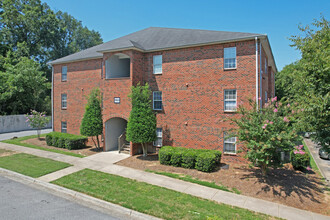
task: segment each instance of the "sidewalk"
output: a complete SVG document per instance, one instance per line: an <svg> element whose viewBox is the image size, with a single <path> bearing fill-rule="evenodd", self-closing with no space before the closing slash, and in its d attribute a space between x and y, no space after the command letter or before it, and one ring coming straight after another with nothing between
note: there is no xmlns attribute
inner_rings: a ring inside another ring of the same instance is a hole
<svg viewBox="0 0 330 220"><path fill-rule="evenodd" d="M322 175L325 179L326 180L326 184L330 186L330 160L325 160L320 158L318 154L318 151L317 144L314 143L311 139L307 139L305 138L304 140L308 148L311 153L311 157L312 156L320 171Z"/></svg>
<svg viewBox="0 0 330 220"><path fill-rule="evenodd" d="M39 181L49 182L82 169L87 168L104 172L140 181L159 186L195 196L206 199L212 200L217 202L231 205L270 215L287 219L314 220L318 219L323 220L330 220L330 217L307 211L298 209L280 204L259 199L227 192L203 186L196 184L175 179L168 177L130 168L116 165L114 163L130 156L123 154L119 154L116 152L104 152L83 158L78 158L46 151L39 150L10 144L0 143L0 148L22 152L69 163L74 166L47 175L39 178Z"/></svg>

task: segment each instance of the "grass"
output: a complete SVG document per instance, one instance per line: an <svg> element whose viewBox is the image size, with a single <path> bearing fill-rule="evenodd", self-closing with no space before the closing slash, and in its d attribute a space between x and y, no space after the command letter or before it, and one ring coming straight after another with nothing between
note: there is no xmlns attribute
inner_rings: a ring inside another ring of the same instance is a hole
<svg viewBox="0 0 330 220"><path fill-rule="evenodd" d="M47 174L70 166L72 165L65 163L56 161L49 159L23 153L18 153L20 154L9 155L11 156L0 157L0 167L20 173L24 175L25 175L36 178Z"/></svg>
<svg viewBox="0 0 330 220"><path fill-rule="evenodd" d="M4 153L11 152L10 150L2 149L0 149L0 154Z"/></svg>
<svg viewBox="0 0 330 220"><path fill-rule="evenodd" d="M29 140L27 139L37 138L37 135L33 135L29 136L21 137L20 138L5 140L1 142L12 144L18 145L31 148L47 151L58 153L66 155L73 156L81 158L85 157L86 156L70 152L64 151L60 149L52 149L46 148L31 144L26 143L22 143L22 141ZM41 137L45 137L46 135L47 134L42 134Z"/></svg>
<svg viewBox="0 0 330 220"><path fill-rule="evenodd" d="M229 192L232 192L237 194L241 194L241 193L238 189L234 188L230 189L228 187L221 185L219 185L214 182L203 181L198 179L199 178L193 178L192 176L188 175L171 173L167 172L159 171L155 171L147 169L146 171L148 172L166 176L173 178L178 179L189 182L194 183L205 186L221 190Z"/></svg>
<svg viewBox="0 0 330 220"><path fill-rule="evenodd" d="M118 176L88 169L85 169L63 177L52 182L58 185L77 191L96 197L100 199L115 203L127 208L133 209L140 212L165 219L253 219L265 219L274 218L269 216L244 209L230 206L230 205L221 204L164 188Z"/></svg>

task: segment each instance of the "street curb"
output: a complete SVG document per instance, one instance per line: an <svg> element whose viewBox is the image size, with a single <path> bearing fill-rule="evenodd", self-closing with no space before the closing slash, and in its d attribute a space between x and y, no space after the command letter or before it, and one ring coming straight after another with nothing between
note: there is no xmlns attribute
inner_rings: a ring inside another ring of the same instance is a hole
<svg viewBox="0 0 330 220"><path fill-rule="evenodd" d="M91 196L62 187L57 185L38 180L6 169L0 168L0 175L10 179L32 187L38 189L45 191L52 194L66 199L77 203L86 207L91 208L104 213L109 214L118 218L123 219L124 215L126 217L124 219L133 219L140 220L144 219L153 220L158 220L158 218L129 209L100 199L95 198Z"/></svg>

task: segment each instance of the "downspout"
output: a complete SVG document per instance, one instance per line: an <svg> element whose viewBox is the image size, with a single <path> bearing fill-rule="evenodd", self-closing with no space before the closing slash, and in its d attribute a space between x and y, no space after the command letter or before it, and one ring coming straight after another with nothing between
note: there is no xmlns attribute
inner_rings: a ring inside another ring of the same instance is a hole
<svg viewBox="0 0 330 220"><path fill-rule="evenodd" d="M258 39L259 38L255 37L256 47L256 105L257 109L259 108L258 103L259 99L258 101L258 89L259 91L258 86Z"/></svg>
<svg viewBox="0 0 330 220"><path fill-rule="evenodd" d="M260 110L262 107L262 94L263 96L262 91L262 74L263 76L262 67L262 45L260 40L259 45L260 53L259 60L260 60L259 64L260 68L259 67L260 73L260 88L259 86L260 93L259 93L261 98L260 101Z"/></svg>
<svg viewBox="0 0 330 220"><path fill-rule="evenodd" d="M52 116L51 115L52 119L51 117L52 122L51 123L52 127L52 131L54 131L54 107L53 100L54 102L53 98L53 94L54 82L54 70L53 66L51 66L52 68L52 80L51 95L51 110L52 114L51 112Z"/></svg>

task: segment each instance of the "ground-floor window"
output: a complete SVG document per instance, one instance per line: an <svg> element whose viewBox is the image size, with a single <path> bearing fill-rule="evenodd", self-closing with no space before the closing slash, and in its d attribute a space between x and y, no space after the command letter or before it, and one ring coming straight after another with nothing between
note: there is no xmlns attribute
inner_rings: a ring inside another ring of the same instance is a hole
<svg viewBox="0 0 330 220"><path fill-rule="evenodd" d="M67 133L67 122L65 121L64 123L62 120L61 125L61 132L63 133Z"/></svg>
<svg viewBox="0 0 330 220"><path fill-rule="evenodd" d="M162 145L162 128L157 128L156 131L156 140L154 142L154 146L161 147Z"/></svg>
<svg viewBox="0 0 330 220"><path fill-rule="evenodd" d="M224 134L224 153L230 153L235 154L236 152L236 137L229 137L229 136L225 131Z"/></svg>

